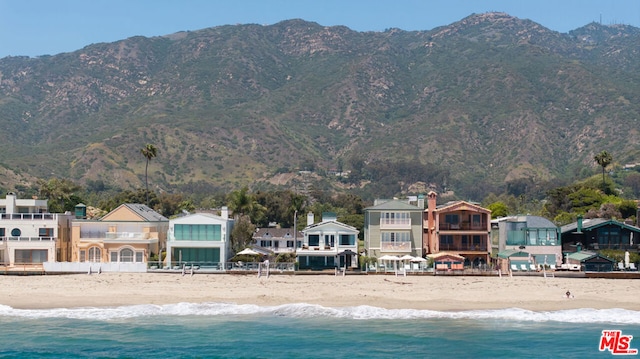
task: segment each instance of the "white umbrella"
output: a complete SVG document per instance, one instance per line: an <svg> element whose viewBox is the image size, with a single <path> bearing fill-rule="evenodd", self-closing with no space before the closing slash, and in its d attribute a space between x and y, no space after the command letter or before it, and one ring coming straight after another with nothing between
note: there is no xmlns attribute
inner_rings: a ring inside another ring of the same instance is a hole
<svg viewBox="0 0 640 359"><path fill-rule="evenodd" d="M628 268L630 264L630 255L628 251L625 251L624 257L625 267L626 268Z"/></svg>
<svg viewBox="0 0 640 359"><path fill-rule="evenodd" d="M249 248L246 248L241 251L236 254L238 255L259 255L259 253Z"/></svg>
<svg viewBox="0 0 640 359"><path fill-rule="evenodd" d="M425 258L419 257L415 257L410 261L415 262L426 262L427 260Z"/></svg>
<svg viewBox="0 0 640 359"><path fill-rule="evenodd" d="M410 255L405 255L399 258L399 260L403 261L408 260L410 261L414 259L414 257Z"/></svg>
<svg viewBox="0 0 640 359"><path fill-rule="evenodd" d="M382 257L378 258L378 260L387 261L397 261L399 258L395 256L387 255L383 255Z"/></svg>

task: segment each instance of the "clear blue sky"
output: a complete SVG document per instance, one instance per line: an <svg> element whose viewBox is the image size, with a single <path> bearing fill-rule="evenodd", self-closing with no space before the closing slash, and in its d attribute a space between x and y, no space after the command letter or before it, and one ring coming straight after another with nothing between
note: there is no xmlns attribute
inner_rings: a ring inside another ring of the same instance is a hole
<svg viewBox="0 0 640 359"><path fill-rule="evenodd" d="M383 31L388 28L399 28L405 30L428 30L455 22L473 13L500 11L524 19L530 19L550 29L565 33L594 21L606 24L626 24L640 27L640 0L0 0L0 57L25 55L29 56L50 55L77 50L92 43L111 42L139 35L150 37L169 34L185 30L194 30L221 25L254 23L259 24L273 24L283 20L297 18L316 22L322 25L344 25L356 31Z"/></svg>

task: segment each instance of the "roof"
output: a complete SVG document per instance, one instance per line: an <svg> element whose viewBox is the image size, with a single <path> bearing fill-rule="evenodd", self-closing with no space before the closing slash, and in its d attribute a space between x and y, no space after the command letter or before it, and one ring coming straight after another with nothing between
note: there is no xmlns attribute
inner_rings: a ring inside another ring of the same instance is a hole
<svg viewBox="0 0 640 359"><path fill-rule="evenodd" d="M424 209L407 203L399 200L389 200L384 202L377 205L371 206L364 209L366 211L375 211L390 210L423 211Z"/></svg>
<svg viewBox="0 0 640 359"><path fill-rule="evenodd" d="M576 260L582 262L598 257L606 260L611 262L615 261L611 259L594 252L586 251L581 251L579 252L575 252L567 255L568 259Z"/></svg>
<svg viewBox="0 0 640 359"><path fill-rule="evenodd" d="M640 228L630 225L612 219L596 218L591 219L584 219L582 223L582 230L591 230L600 227L608 225L613 225L628 229L634 232L640 233ZM573 232L577 231L577 222L574 222L561 227L561 233Z"/></svg>
<svg viewBox="0 0 640 359"><path fill-rule="evenodd" d="M504 250L498 253L498 258L504 258L504 259L512 257L529 257L530 254L528 252L512 250Z"/></svg>
<svg viewBox="0 0 640 359"><path fill-rule="evenodd" d="M436 206L436 211L440 212L451 211L462 210L478 212L483 213L491 213L491 210L482 207L476 204L464 201L456 201L452 202Z"/></svg>
<svg viewBox="0 0 640 359"><path fill-rule="evenodd" d="M132 204L125 204L123 205L129 208L129 209L143 218L147 221L168 221L169 219L158 213L149 207L144 204L136 204L130 203Z"/></svg>
<svg viewBox="0 0 640 359"><path fill-rule="evenodd" d="M294 230L291 228L257 228L253 235L253 239L270 239L289 238L294 239ZM304 236L302 232L298 231L297 238L303 238Z"/></svg>
<svg viewBox="0 0 640 359"><path fill-rule="evenodd" d="M154 222L169 221L169 219L163 216L144 204L130 203L126 203L119 206L100 218L100 221L141 221Z"/></svg>
<svg viewBox="0 0 640 359"><path fill-rule="evenodd" d="M331 224L339 226L351 231L358 233L360 232L354 227L337 221L330 220L332 221L326 221L312 224L308 226L301 231L306 232L312 229L322 226L330 225Z"/></svg>
<svg viewBox="0 0 640 359"><path fill-rule="evenodd" d="M466 258L464 257L454 253L448 252L440 252L438 253L428 254L427 257L435 260L447 257L454 258L458 259L463 260Z"/></svg>

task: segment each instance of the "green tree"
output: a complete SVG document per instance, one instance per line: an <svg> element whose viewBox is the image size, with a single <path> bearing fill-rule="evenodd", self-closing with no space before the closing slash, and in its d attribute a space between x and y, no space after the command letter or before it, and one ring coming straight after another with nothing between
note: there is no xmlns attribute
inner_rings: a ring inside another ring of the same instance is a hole
<svg viewBox="0 0 640 359"><path fill-rule="evenodd" d="M508 215L508 208L506 204L502 202L496 202L489 204L486 208L492 211L492 218L504 217Z"/></svg>
<svg viewBox="0 0 640 359"><path fill-rule="evenodd" d="M602 167L602 186L604 192L605 186L605 169L613 160L612 155L607 152L607 151L604 150L594 156L594 159L597 164Z"/></svg>
<svg viewBox="0 0 640 359"><path fill-rule="evenodd" d="M80 188L82 187L69 180L54 178L47 181L39 180L38 183L39 191L40 195L48 199L49 212L54 212L62 213L73 210L76 204L80 203L81 199L74 194L82 189Z"/></svg>
<svg viewBox="0 0 640 359"><path fill-rule="evenodd" d="M261 222L266 212L266 208L258 203L253 195L248 192L248 187L244 186L241 190L237 190L230 193L227 198L227 204L236 219L244 215L248 215L252 223L257 223Z"/></svg>
<svg viewBox="0 0 640 359"><path fill-rule="evenodd" d="M240 251L249 245L252 241L252 236L255 231L255 227L252 223L248 215L242 215L237 217L236 221L231 232L231 248L234 253L236 253Z"/></svg>
<svg viewBox="0 0 640 359"><path fill-rule="evenodd" d="M149 206L148 175L148 166L151 159L157 157L157 148L152 144L146 144L140 151L142 155L146 158L145 173L145 179L146 201L146 205Z"/></svg>

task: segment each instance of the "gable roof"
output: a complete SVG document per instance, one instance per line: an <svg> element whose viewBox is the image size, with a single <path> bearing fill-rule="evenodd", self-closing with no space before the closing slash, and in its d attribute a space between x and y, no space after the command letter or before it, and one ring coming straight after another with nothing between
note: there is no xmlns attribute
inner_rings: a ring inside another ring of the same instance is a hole
<svg viewBox="0 0 640 359"><path fill-rule="evenodd" d="M191 213L177 218L171 219L171 223L190 224L197 224L214 223L218 223L233 222L233 220L227 219L223 217L210 213L203 213L197 212L199 213Z"/></svg>
<svg viewBox="0 0 640 359"><path fill-rule="evenodd" d="M371 211L394 210L418 211L423 211L423 208L418 207L399 200L389 200L384 202L377 205L371 206L364 209L366 211Z"/></svg>
<svg viewBox="0 0 640 359"><path fill-rule="evenodd" d="M637 233L640 233L640 228L617 221L612 219L610 220L602 218L594 218L592 219L584 219L582 223L582 231L588 231L593 230L597 228L609 225L613 225L618 226L621 228L625 228ZM561 227L561 233L573 232L577 231L577 222L574 222Z"/></svg>
<svg viewBox="0 0 640 359"><path fill-rule="evenodd" d="M302 232L306 232L315 229L319 227L325 226L332 225L344 228L344 229L358 233L360 232L356 229L356 228L346 224L336 221L325 221L323 222L315 223L308 226L302 230Z"/></svg>
<svg viewBox="0 0 640 359"><path fill-rule="evenodd" d="M143 221L150 222L169 221L169 219L156 212L149 207L143 204L125 203L127 204L122 204L102 217L99 221L108 221L112 220L123 221ZM130 217L132 218L125 218Z"/></svg>
<svg viewBox="0 0 640 359"><path fill-rule="evenodd" d="M455 202L450 202L436 207L436 212L441 212L463 210L490 214L491 210L487 209L475 204L469 202L463 201L453 201Z"/></svg>

